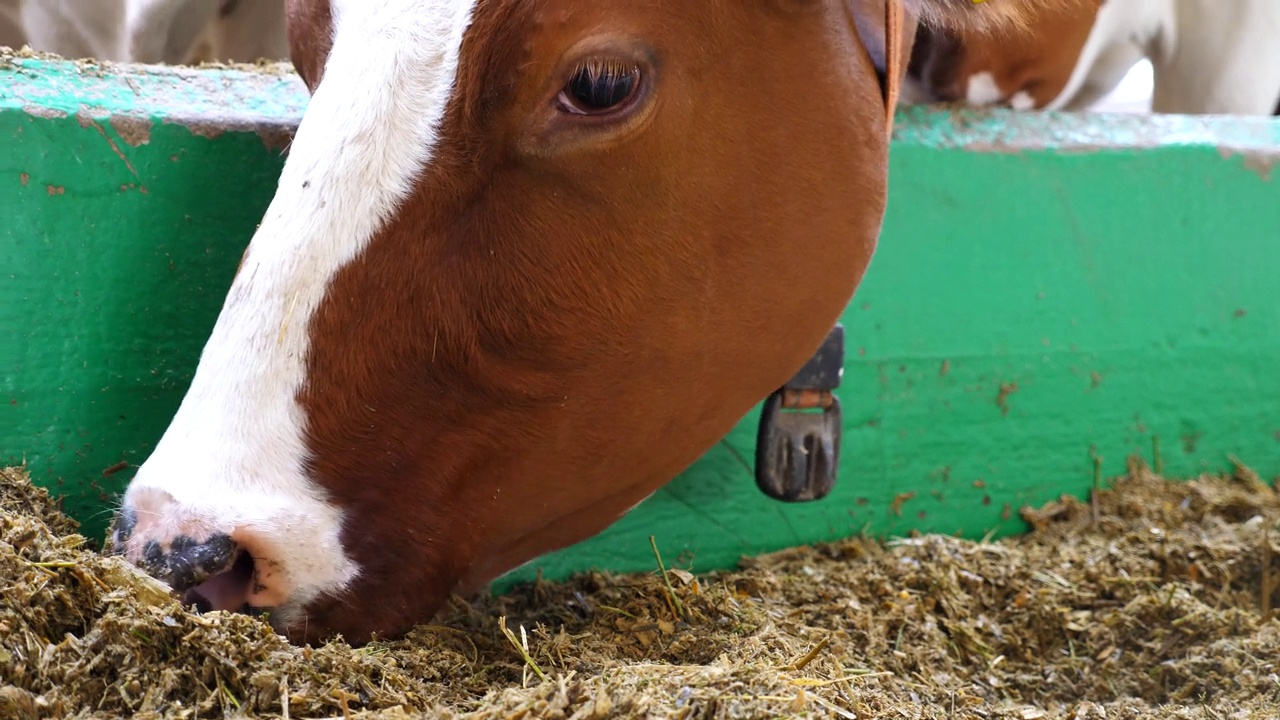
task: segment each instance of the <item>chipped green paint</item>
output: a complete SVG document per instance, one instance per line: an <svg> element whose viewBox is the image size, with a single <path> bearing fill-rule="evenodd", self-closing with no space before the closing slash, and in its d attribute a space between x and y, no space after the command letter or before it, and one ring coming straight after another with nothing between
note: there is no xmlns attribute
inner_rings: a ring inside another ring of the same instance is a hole
<svg viewBox="0 0 1280 720"><path fill-rule="evenodd" d="M1157 437L1165 470L1182 475L1228 467L1232 454L1269 477L1280 473L1280 313L1273 289L1280 270L1280 187L1269 178L1280 149L1280 122L1266 119L1053 115L903 111L891 156L892 193L879 252L863 286L845 314L849 348L842 394L846 423L840 482L830 498L806 505L782 505L759 494L750 475L756 412L685 473L603 534L521 568L508 581L596 567L625 571L652 567L651 533L668 561L703 569L730 565L741 555L858 533L901 534L915 530L978 535L1021 531L1016 509L1091 487L1095 453L1106 475L1119 473L1131 452L1151 457ZM306 94L293 76L186 70L87 68L46 61L11 61L0 65L0 241L7 281L0 285L0 325L9 340L0 347L0 460L27 460L36 479L68 494L67 506L99 533L110 494L121 490L133 470L102 476L115 463L143 461L178 404L238 260L275 187L282 142L305 106Z"/></svg>
<svg viewBox="0 0 1280 720"><path fill-rule="evenodd" d="M35 478L68 495L64 506L99 535L111 494L119 491L132 473L102 474L122 460L137 465L147 456L179 402L247 240L270 200L282 163L281 150L307 101L296 76L135 68L123 71L84 64L0 58L0 278L0 449L6 462L27 461Z"/></svg>

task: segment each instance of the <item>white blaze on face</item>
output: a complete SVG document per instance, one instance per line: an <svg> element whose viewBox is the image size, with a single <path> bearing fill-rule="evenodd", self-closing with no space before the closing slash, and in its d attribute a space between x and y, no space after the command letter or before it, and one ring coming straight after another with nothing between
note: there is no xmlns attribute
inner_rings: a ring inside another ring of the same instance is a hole
<svg viewBox="0 0 1280 720"><path fill-rule="evenodd" d="M334 276L361 251L404 199L431 158L456 75L460 47L475 0L332 0L335 38L323 77L304 114L273 198L201 357L191 386L168 430L129 488L125 502L142 488L157 488L177 499L157 519L164 539L181 532L203 540L211 532L250 534L261 542L254 555L277 564L291 591L288 603L274 612L285 623L317 595L342 589L360 571L340 547L341 511L306 473L305 413L294 398L304 383L310 321Z"/></svg>

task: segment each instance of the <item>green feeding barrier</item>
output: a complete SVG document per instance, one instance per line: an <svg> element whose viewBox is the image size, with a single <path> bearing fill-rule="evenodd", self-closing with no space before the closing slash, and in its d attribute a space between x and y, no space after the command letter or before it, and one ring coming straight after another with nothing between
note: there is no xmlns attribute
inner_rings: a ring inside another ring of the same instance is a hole
<svg viewBox="0 0 1280 720"><path fill-rule="evenodd" d="M891 197L878 255L843 319L848 342L843 383L844 432L839 482L826 500L794 506L773 501L756 489L752 470L758 410L691 468L601 535L527 565L507 579L554 578L591 567L626 572L653 568L652 534L667 561L703 570L733 565L740 556L857 534L900 535L915 531L997 537L1025 529L1017 510L1068 494L1084 497L1096 479L1121 473L1128 456L1139 453L1174 477L1228 469L1235 458L1270 478L1280 472L1280 181L1270 177L1280 151L1280 121L1260 118L1048 114L917 110L901 112L891 156ZM0 449L7 464L26 462L35 480L66 496L65 508L100 537L113 499L154 446L180 402L244 248L272 196L288 138L308 101L304 86L290 72L100 66L51 60L7 58L0 62L0 332Z"/></svg>

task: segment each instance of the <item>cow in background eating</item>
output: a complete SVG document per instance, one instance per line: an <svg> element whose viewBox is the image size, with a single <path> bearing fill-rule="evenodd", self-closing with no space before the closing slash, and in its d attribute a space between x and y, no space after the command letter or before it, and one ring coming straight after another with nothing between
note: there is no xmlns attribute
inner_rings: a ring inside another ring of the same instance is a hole
<svg viewBox="0 0 1280 720"><path fill-rule="evenodd" d="M1032 16L1025 31L1009 34L971 34L961 37L947 29L921 28L909 71L917 88L911 102L959 102L977 106L1001 105L1024 110L1085 110L1116 88L1133 66L1144 58L1152 63L1154 86L1151 108L1156 113L1274 115L1280 103L1280 2L1267 0L1090 0L1042 7Z"/></svg>

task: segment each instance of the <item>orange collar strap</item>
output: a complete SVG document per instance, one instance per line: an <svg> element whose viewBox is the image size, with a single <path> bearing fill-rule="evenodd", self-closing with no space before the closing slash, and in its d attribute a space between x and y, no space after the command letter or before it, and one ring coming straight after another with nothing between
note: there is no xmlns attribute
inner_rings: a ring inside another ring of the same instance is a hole
<svg viewBox="0 0 1280 720"><path fill-rule="evenodd" d="M886 36L885 41L886 63L886 129L888 136L892 138L897 103L899 98L902 73L902 59L900 50L904 21L903 0L886 0Z"/></svg>

